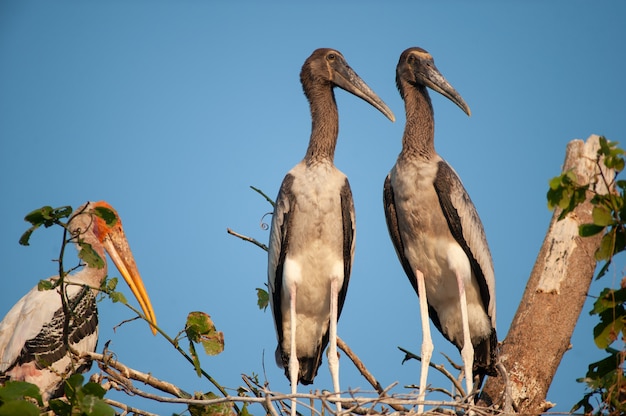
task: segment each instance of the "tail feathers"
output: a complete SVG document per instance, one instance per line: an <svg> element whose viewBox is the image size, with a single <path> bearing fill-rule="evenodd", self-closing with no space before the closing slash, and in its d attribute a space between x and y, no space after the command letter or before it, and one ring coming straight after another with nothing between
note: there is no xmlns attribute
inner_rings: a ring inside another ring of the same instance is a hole
<svg viewBox="0 0 626 416"><path fill-rule="evenodd" d="M474 345L474 356L473 371L480 377L480 381L479 388L485 376L497 376L498 374L496 367L498 357L497 342L497 336L495 328L493 328L489 336L481 340L478 345Z"/></svg>
<svg viewBox="0 0 626 416"><path fill-rule="evenodd" d="M309 385L313 383L322 361L322 353L325 347L325 345L317 349L317 354L313 356L298 357L299 369L298 382L304 385ZM276 350L275 356L277 364L279 367L284 369L285 375L290 381L289 366L289 361L290 357L289 353L282 350L279 345Z"/></svg>

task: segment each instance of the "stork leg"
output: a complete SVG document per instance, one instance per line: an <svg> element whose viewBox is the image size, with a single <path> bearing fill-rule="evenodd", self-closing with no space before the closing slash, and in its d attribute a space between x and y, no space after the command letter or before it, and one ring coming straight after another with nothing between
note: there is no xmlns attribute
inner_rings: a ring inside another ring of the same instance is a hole
<svg viewBox="0 0 626 416"><path fill-rule="evenodd" d="M418 412L419 414L423 413L424 407L423 402L425 398L428 369L432 355L433 345L430 331L428 305L425 284L424 276L422 272L415 269L417 282L419 302L420 302L420 312L422 324L422 329L423 337L421 351L421 366L420 383L418 400L420 403L418 406Z"/></svg>
<svg viewBox="0 0 626 416"><path fill-rule="evenodd" d="M473 370L474 350L470 334L468 316L466 295L464 282L461 273L456 274L459 293L464 342L461 350L461 354L464 364L464 369L466 382L467 394L471 395L473 391Z"/></svg>
<svg viewBox="0 0 626 416"><path fill-rule="evenodd" d="M339 362L337 348L337 332L338 310L338 279L336 278L331 279L330 296L330 314L329 337L329 343L327 356L329 365L329 370L331 374L334 390L336 394L336 398L339 398L340 387L339 382ZM341 413L341 403L337 402L337 414Z"/></svg>
<svg viewBox="0 0 626 416"><path fill-rule="evenodd" d="M297 293L296 285L292 285L289 290L290 294L290 347L289 370L291 386L291 394L294 395L297 393L297 388L299 369L299 364L296 351L296 291ZM296 416L296 399L292 397L291 415Z"/></svg>

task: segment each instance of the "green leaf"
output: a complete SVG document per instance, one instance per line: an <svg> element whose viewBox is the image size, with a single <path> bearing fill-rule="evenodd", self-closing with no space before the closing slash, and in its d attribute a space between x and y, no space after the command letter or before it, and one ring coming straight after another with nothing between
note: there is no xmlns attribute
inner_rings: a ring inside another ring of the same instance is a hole
<svg viewBox="0 0 626 416"><path fill-rule="evenodd" d="M91 395L101 399L104 398L106 391L100 384L92 382L89 382L83 386L81 391L87 395Z"/></svg>
<svg viewBox="0 0 626 416"><path fill-rule="evenodd" d="M24 220L30 223L34 226L39 226L44 225L45 227L49 227L57 221L70 216L72 212L72 208L69 206L65 206L57 208L53 208L50 206L44 206L31 212L25 216Z"/></svg>
<svg viewBox="0 0 626 416"><path fill-rule="evenodd" d="M127 300L122 292L110 292L109 295L110 299L115 303L119 302L125 305L129 304L128 303Z"/></svg>
<svg viewBox="0 0 626 416"><path fill-rule="evenodd" d="M267 291L261 288L256 288L257 294L257 304L259 308L259 309L266 310L269 304L269 295Z"/></svg>
<svg viewBox="0 0 626 416"><path fill-rule="evenodd" d="M219 404L207 405L189 405L188 409L191 416L229 416L234 415L232 407L232 403L217 403ZM211 392L204 394L196 392L194 395L194 399L203 400L210 400L218 398L215 394ZM240 413L241 416L244 416L249 413Z"/></svg>
<svg viewBox="0 0 626 416"><path fill-rule="evenodd" d="M617 340L619 335L623 330L625 321L624 311L622 307L621 313L616 316L613 310L604 310L600 315L601 322L595 326L593 331L594 335L594 341L599 349L605 349L615 341Z"/></svg>
<svg viewBox="0 0 626 416"><path fill-rule="evenodd" d="M26 397L34 398L41 405L43 404L41 395L38 387L34 384L23 381L7 381L4 386L0 387L0 402L6 402L14 400L20 400Z"/></svg>
<svg viewBox="0 0 626 416"><path fill-rule="evenodd" d="M115 291L116 288L118 283L118 278L113 277L115 278L106 279L106 287L105 285L106 291L107 293Z"/></svg>
<svg viewBox="0 0 626 416"><path fill-rule="evenodd" d="M84 376L81 374L72 374L69 378L65 379L64 384L65 382L64 390L68 398L74 397L76 393L82 385L84 381Z"/></svg>
<svg viewBox="0 0 626 416"><path fill-rule="evenodd" d="M593 406L590 404L590 400L594 393L586 393L580 401L575 404L570 411L570 413L575 413L579 408L583 407L585 416L586 414L591 414L593 410ZM579 379L577 381L581 382L585 379Z"/></svg>
<svg viewBox="0 0 626 416"><path fill-rule="evenodd" d="M78 243L80 250L78 256L81 259L86 263L88 267L99 269L101 269L105 266L105 262L102 258L93 248L91 244L80 241Z"/></svg>
<svg viewBox="0 0 626 416"><path fill-rule="evenodd" d="M625 250L626 248L626 238L625 229L622 227L616 227L615 229L614 227L615 233L615 242L613 255L621 252Z"/></svg>
<svg viewBox="0 0 626 416"><path fill-rule="evenodd" d="M52 281L48 280L40 280L38 284L38 291L41 291L50 290L54 288L54 284Z"/></svg>
<svg viewBox="0 0 626 416"><path fill-rule="evenodd" d="M611 258L614 252L614 240L615 234L613 229L605 234L602 238L600 245L595 254L595 257L597 261L607 260Z"/></svg>
<svg viewBox="0 0 626 416"><path fill-rule="evenodd" d="M185 331L190 341L197 343L201 343L207 355L216 355L222 352L224 348L224 337L222 332L217 331L209 315L203 312L190 312L188 316Z"/></svg>
<svg viewBox="0 0 626 416"><path fill-rule="evenodd" d="M60 399L53 399L49 401L49 406L52 411L53 411L55 415L71 415L72 409L72 405Z"/></svg>
<svg viewBox="0 0 626 416"><path fill-rule="evenodd" d="M28 246L29 244L29 240L32 234L39 226L37 225L33 226L25 232L22 235L19 240L19 244L24 246Z"/></svg>
<svg viewBox="0 0 626 416"><path fill-rule="evenodd" d="M582 237L589 237L597 234L604 230L605 228L604 226L600 226L595 224L581 224L579 227L579 235Z"/></svg>
<svg viewBox="0 0 626 416"><path fill-rule="evenodd" d="M116 224L118 220L117 216L114 211L105 207L97 206L94 210L94 214L101 218L105 221L108 226L112 226Z"/></svg>
<svg viewBox="0 0 626 416"><path fill-rule="evenodd" d="M43 225L46 221L50 219L51 215L50 214L54 209L50 206L44 206L40 208L35 210L34 210L25 216L24 220L34 225L38 226Z"/></svg>
<svg viewBox="0 0 626 416"><path fill-rule="evenodd" d="M80 409L83 411L86 416L115 416L115 410L102 399L94 395L88 394L81 399L78 404Z"/></svg>
<svg viewBox="0 0 626 416"><path fill-rule="evenodd" d="M592 213L592 217L595 225L602 226L608 226L614 223L612 215L611 210L602 205L598 205L593 207Z"/></svg>
<svg viewBox="0 0 626 416"><path fill-rule="evenodd" d="M608 270L610 265L611 265L611 259L607 260L602 268L601 268L596 277L595 280L597 280L604 276Z"/></svg>
<svg viewBox="0 0 626 416"><path fill-rule="evenodd" d="M252 416L252 415L248 410L248 403L244 403L242 408L239 414L239 416Z"/></svg>
<svg viewBox="0 0 626 416"><path fill-rule="evenodd" d="M30 402L23 400L11 400L13 401L8 401L0 405L0 416L39 416L40 412L38 407L34 404Z"/></svg>
<svg viewBox="0 0 626 416"><path fill-rule="evenodd" d="M593 308L590 312L590 315L599 314L608 309L612 309L616 306L614 290L609 288L604 288L594 303Z"/></svg>
<svg viewBox="0 0 626 416"><path fill-rule="evenodd" d="M607 380L610 384L610 379L616 375L616 371L619 367L620 360L619 355L621 352L615 349L607 348L605 351L609 353L610 355L599 361L589 364L587 372L584 381L588 384L590 388L594 389L606 387Z"/></svg>

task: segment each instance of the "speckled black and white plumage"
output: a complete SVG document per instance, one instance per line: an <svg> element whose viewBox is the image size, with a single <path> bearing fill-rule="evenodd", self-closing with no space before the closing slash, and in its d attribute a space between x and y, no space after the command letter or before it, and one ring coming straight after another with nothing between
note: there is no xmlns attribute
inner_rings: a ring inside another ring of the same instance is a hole
<svg viewBox="0 0 626 416"><path fill-rule="evenodd" d="M85 267L76 274L65 276L63 284L51 290L39 290L35 287L17 302L0 323L0 383L10 380L26 381L37 385L45 401L63 394L63 381L72 374L87 371L92 363L69 352L68 344L76 352L95 351L98 335L98 320L96 304L96 294L107 274L106 251L128 284L148 319L156 324L153 310L140 277L117 214L108 203L101 201L87 203L76 210L68 224L69 232L74 240L89 245L104 261L100 267ZM68 310L64 310L61 295L63 289ZM106 212L107 221L97 212ZM59 280L56 276L48 279L53 282ZM115 217L112 221L111 214Z"/></svg>

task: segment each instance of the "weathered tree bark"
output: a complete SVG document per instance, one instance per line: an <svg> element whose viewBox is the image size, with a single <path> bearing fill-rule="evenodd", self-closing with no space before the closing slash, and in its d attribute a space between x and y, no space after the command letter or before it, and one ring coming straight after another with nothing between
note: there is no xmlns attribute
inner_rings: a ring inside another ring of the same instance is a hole
<svg viewBox="0 0 626 416"><path fill-rule="evenodd" d="M591 222L592 206L589 201L591 196L589 191L587 201L562 220L557 221L561 209L555 211L520 304L508 334L502 342L500 352L501 361L508 373L513 408L504 410L526 414L539 414L554 406L546 400L547 392L563 355L570 347L570 339L586 298L596 267L595 252L599 246L602 234L583 238L578 235L578 225ZM563 172L572 169L577 175L579 185L597 181L598 168L596 163L600 137L591 135L587 141L573 140L568 144ZM489 377L482 392L502 409L505 386L504 377ZM608 191L600 188L601 184L597 184L595 190L601 194Z"/></svg>

